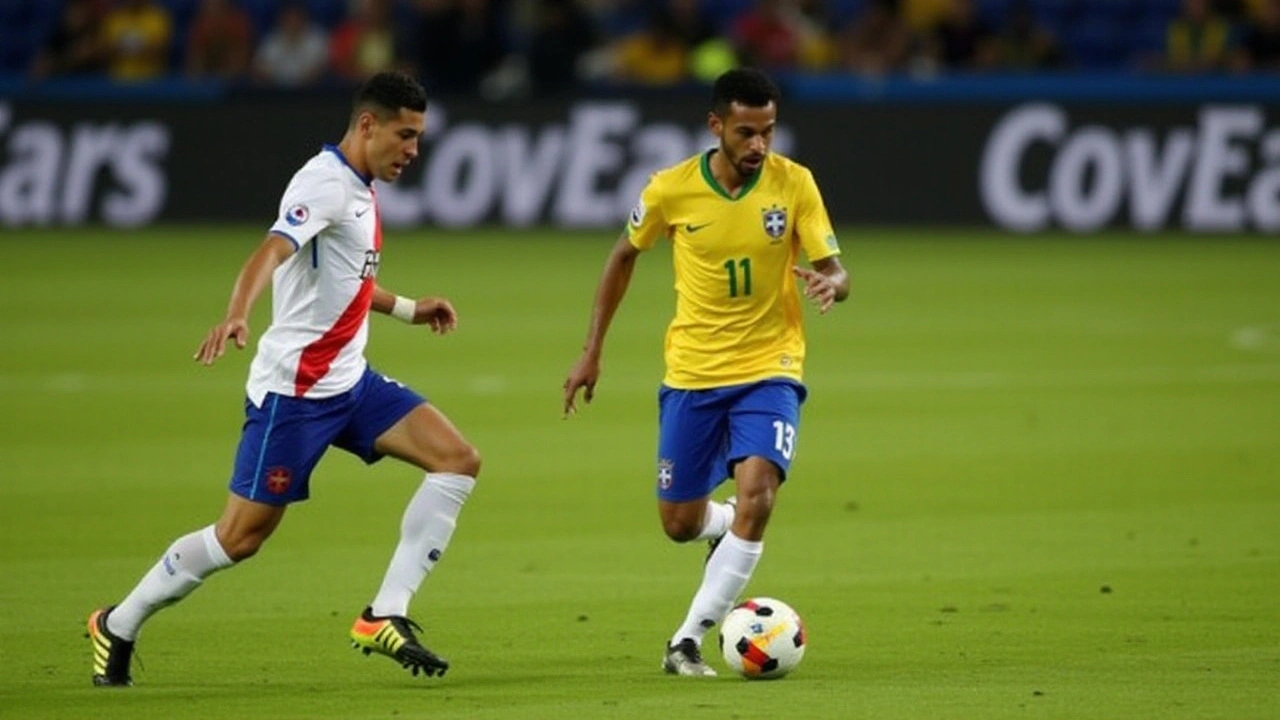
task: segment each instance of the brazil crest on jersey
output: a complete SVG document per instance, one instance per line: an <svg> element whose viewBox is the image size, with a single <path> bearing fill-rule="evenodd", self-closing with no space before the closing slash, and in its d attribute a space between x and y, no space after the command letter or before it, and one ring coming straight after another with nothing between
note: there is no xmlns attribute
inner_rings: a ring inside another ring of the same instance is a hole
<svg viewBox="0 0 1280 720"><path fill-rule="evenodd" d="M745 383L777 376L801 380L805 347L801 301L792 267L798 263L801 251L810 262L839 254L839 247L819 191L808 168L772 152L737 197L730 197L714 178L709 165L712 150L653 174L626 226L631 244L646 251L664 236L672 241L677 310L665 336L666 385L687 390Z"/></svg>

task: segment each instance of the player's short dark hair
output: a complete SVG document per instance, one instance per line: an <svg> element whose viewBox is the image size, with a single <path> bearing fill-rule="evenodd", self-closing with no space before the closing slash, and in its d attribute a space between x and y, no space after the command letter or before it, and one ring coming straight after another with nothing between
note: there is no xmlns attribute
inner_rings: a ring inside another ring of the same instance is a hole
<svg viewBox="0 0 1280 720"><path fill-rule="evenodd" d="M722 117L727 116L731 104L735 102L748 107L763 107L772 102L776 105L780 98L780 90L766 74L754 68L737 68L728 71L719 76L714 84L712 94L712 111Z"/></svg>
<svg viewBox="0 0 1280 720"><path fill-rule="evenodd" d="M398 114L402 108L418 112L425 112L427 104L427 94L422 85L412 77L400 71L384 71L374 75L364 82L354 95L352 121L363 112L371 112L383 121Z"/></svg>

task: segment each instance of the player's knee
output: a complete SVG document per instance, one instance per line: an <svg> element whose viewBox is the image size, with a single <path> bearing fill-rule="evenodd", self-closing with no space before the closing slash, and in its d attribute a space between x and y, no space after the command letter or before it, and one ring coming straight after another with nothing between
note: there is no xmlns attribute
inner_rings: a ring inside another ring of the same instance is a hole
<svg viewBox="0 0 1280 720"><path fill-rule="evenodd" d="M691 522L684 518L678 517L663 518L663 532L672 540L681 543L688 542L697 538L702 528L697 524Z"/></svg>
<svg viewBox="0 0 1280 720"><path fill-rule="evenodd" d="M438 470L442 472L449 472L474 478L478 477L481 467L481 457L478 449L468 443L463 443L448 454L442 462Z"/></svg>
<svg viewBox="0 0 1280 720"><path fill-rule="evenodd" d="M265 541L266 537L254 534L247 534L224 539L219 537L219 542L227 556L234 563L238 563L251 557L258 553Z"/></svg>

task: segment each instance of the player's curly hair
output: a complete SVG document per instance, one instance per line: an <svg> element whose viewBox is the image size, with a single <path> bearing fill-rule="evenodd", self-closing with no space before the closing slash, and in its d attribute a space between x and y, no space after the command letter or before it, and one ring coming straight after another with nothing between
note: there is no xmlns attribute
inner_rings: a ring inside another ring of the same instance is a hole
<svg viewBox="0 0 1280 720"><path fill-rule="evenodd" d="M772 102L776 105L780 99L780 90L766 74L754 68L737 68L728 71L719 76L714 84L712 92L712 111L722 117L727 116L731 104L735 102L748 107L763 107Z"/></svg>
<svg viewBox="0 0 1280 720"><path fill-rule="evenodd" d="M427 104L427 94L422 85L412 77L400 71L387 71L377 73L364 82L356 92L353 103L352 122L363 112L371 112L382 121L396 115L403 109L419 112L425 112Z"/></svg>

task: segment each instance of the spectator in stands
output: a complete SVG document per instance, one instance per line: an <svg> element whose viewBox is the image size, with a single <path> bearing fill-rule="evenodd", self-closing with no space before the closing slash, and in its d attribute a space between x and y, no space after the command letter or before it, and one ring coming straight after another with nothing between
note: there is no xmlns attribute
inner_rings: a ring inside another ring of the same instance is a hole
<svg viewBox="0 0 1280 720"><path fill-rule="evenodd" d="M789 0L758 0L757 4L738 18L733 26L732 33L740 55L748 65L775 70L793 69L799 63L802 41L802 33L798 20L798 14Z"/></svg>
<svg viewBox="0 0 1280 720"><path fill-rule="evenodd" d="M528 70L535 91L541 94L555 94L571 87L578 77L577 65L579 61L595 44L595 30L588 15L576 0L538 0L532 36L529 40L527 60Z"/></svg>
<svg viewBox="0 0 1280 720"><path fill-rule="evenodd" d="M1166 45L1166 67L1172 71L1190 73L1211 72L1223 70L1232 47L1232 31L1228 22L1212 10L1209 0L1184 0L1181 14L1173 19L1168 26Z"/></svg>
<svg viewBox="0 0 1280 720"><path fill-rule="evenodd" d="M1259 10L1255 21L1245 28L1236 59L1236 68L1242 71L1280 73L1280 0L1264 0Z"/></svg>
<svg viewBox="0 0 1280 720"><path fill-rule="evenodd" d="M312 22L306 7L299 1L285 3L280 9L274 30L266 36L259 48L254 63L254 77L262 82L285 87L298 87L312 84L322 77L328 63L328 38L324 31Z"/></svg>
<svg viewBox="0 0 1280 720"><path fill-rule="evenodd" d="M1009 70L1026 71L1048 70L1060 67L1063 63L1063 56L1059 45L1052 33L1038 22L1030 0L1016 0L1010 10L1007 22L995 39L995 60L1001 68Z"/></svg>
<svg viewBox="0 0 1280 720"><path fill-rule="evenodd" d="M847 70L866 75L879 75L903 70L909 58L912 44L912 36L900 11L901 0L872 0L869 6L846 29L841 35L840 46L842 64Z"/></svg>
<svg viewBox="0 0 1280 720"><path fill-rule="evenodd" d="M710 84L726 71L738 65L736 51L732 42L719 34L704 12L705 6L697 0L668 0L668 6L676 29L688 51L686 62L687 72L691 79Z"/></svg>
<svg viewBox="0 0 1280 720"><path fill-rule="evenodd" d="M903 0L901 9L903 18L911 32L921 35L929 33L941 23L950 12L950 0Z"/></svg>
<svg viewBox="0 0 1280 720"><path fill-rule="evenodd" d="M956 70L980 70L993 68L996 63L996 45L994 36L979 18L972 0L952 0L949 12L926 40L926 52L938 67Z"/></svg>
<svg viewBox="0 0 1280 720"><path fill-rule="evenodd" d="M102 44L102 9L98 0L69 0L63 7L57 22L32 65L31 74L36 78L65 75L89 75L101 72L104 66L104 48Z"/></svg>
<svg viewBox="0 0 1280 720"><path fill-rule="evenodd" d="M166 74L169 68L168 58L173 34L172 22L167 11L151 0L122 0L108 14L104 21L103 34L108 72L111 78L121 81L140 81L158 78Z"/></svg>
<svg viewBox="0 0 1280 720"><path fill-rule="evenodd" d="M392 8L389 0L355 0L352 16L338 26L331 37L330 50L330 60L335 74L344 80L361 81L379 72L395 68L401 62L400 41L392 24Z"/></svg>
<svg viewBox="0 0 1280 720"><path fill-rule="evenodd" d="M483 79L496 70L508 52L503 20L504 5L492 0L419 0L420 21L417 32L410 42L417 48L411 54L417 58L418 70L426 79L429 90L456 93L474 93Z"/></svg>
<svg viewBox="0 0 1280 720"><path fill-rule="evenodd" d="M229 0L202 0L200 7L189 28L186 62L187 73L191 78L212 77L224 79L235 79L243 77L248 72L253 43L253 29L248 15Z"/></svg>
<svg viewBox="0 0 1280 720"><path fill-rule="evenodd" d="M830 66L836 59L836 48L827 31L825 16L825 5L819 0L758 0L756 5L737 19L733 26L731 34L745 63L759 67L777 70L799 69L821 70Z"/></svg>
<svg viewBox="0 0 1280 720"><path fill-rule="evenodd" d="M795 19L800 35L801 42L799 60L801 69L809 71L822 71L834 68L840 58L834 35L828 0L794 0L793 5L796 15Z"/></svg>
<svg viewBox="0 0 1280 720"><path fill-rule="evenodd" d="M680 83L688 77L688 57L689 47L682 36L674 16L668 7L658 6L652 10L650 19L646 27L621 39L612 48L613 75L616 79L650 85L670 85Z"/></svg>

